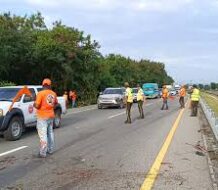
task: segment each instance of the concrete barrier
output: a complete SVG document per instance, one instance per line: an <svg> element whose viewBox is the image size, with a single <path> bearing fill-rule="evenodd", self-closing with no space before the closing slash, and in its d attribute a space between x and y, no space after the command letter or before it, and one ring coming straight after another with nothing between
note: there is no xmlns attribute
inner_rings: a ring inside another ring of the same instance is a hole
<svg viewBox="0 0 218 190"><path fill-rule="evenodd" d="M205 100L201 98L200 100L200 104L205 115L213 131L215 137L218 142L218 119L213 111L210 107L205 101Z"/></svg>

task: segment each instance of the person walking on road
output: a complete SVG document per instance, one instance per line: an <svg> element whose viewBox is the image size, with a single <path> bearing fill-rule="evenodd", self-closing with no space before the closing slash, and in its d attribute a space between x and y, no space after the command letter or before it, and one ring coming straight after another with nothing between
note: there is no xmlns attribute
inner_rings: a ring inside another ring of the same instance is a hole
<svg viewBox="0 0 218 190"><path fill-rule="evenodd" d="M200 98L200 92L198 88L197 89L197 85L193 85L193 87L191 95L191 116L193 116L193 117L197 116L198 110L198 106Z"/></svg>
<svg viewBox="0 0 218 190"><path fill-rule="evenodd" d="M76 103L77 95L75 90L71 91L70 90L70 95L69 95L71 99L72 103L72 108L75 108L76 107Z"/></svg>
<svg viewBox="0 0 218 190"><path fill-rule="evenodd" d="M143 102L144 103L145 102L145 98L144 93L140 85L138 83L137 87L138 89L137 96L138 110L139 108L140 117L138 118L144 119Z"/></svg>
<svg viewBox="0 0 218 190"><path fill-rule="evenodd" d="M54 108L58 102L56 93L51 90L51 80L49 79L44 79L42 83L43 89L43 90L38 93L36 97L36 102L35 100L34 106L37 110L37 129L40 141L40 146L39 157L45 158L47 154L47 153L52 154L54 150L54 139L53 126L54 116L55 118Z"/></svg>
<svg viewBox="0 0 218 190"><path fill-rule="evenodd" d="M126 81L124 85L126 89L125 96L126 106L127 120L125 121L126 125L128 122L130 125L131 121L131 109L133 102L133 97L132 90L129 86L129 83L127 82Z"/></svg>
<svg viewBox="0 0 218 190"><path fill-rule="evenodd" d="M168 110L169 106L168 108L168 102L169 92L165 84L163 87L162 94L162 96L163 102L161 110L165 110L163 109Z"/></svg>
<svg viewBox="0 0 218 190"><path fill-rule="evenodd" d="M180 98L179 100L180 106L181 108L185 108L185 104L184 99L186 95L186 89L184 85L183 85L181 89L180 90L179 94Z"/></svg>

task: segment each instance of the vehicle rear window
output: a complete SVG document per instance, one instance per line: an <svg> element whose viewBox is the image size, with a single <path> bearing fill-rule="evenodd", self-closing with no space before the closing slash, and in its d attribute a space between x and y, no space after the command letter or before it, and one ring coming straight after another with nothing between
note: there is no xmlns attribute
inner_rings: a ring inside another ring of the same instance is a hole
<svg viewBox="0 0 218 190"><path fill-rule="evenodd" d="M16 95L20 89L21 88L0 88L0 101L12 101L13 99Z"/></svg>

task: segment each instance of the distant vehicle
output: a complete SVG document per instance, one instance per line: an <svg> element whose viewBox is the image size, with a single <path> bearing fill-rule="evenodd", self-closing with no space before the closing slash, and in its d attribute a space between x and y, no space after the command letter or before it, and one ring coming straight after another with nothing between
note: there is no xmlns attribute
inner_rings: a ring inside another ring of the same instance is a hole
<svg viewBox="0 0 218 190"><path fill-rule="evenodd" d="M38 92L42 90L44 88L41 86L27 86L30 91L31 91L32 97L25 95L24 95L16 102L14 104L11 111L9 113L9 109L12 103L13 98L15 97L19 90L20 90L25 86L13 86L9 87L0 87L0 133L2 133L7 140L17 140L21 138L22 134L26 127L31 127L36 126L36 120L37 122L36 114L36 110L33 106L34 101ZM58 105L56 106L54 110L55 112L54 127L60 127L61 123L61 115L66 112L66 103L64 98L62 97L58 97Z"/></svg>
<svg viewBox="0 0 218 190"><path fill-rule="evenodd" d="M125 106L124 102L125 92L125 88L106 88L103 93L100 93L100 94L97 101L98 107L98 109L101 109L105 107L115 107L124 108Z"/></svg>
<svg viewBox="0 0 218 190"><path fill-rule="evenodd" d="M133 102L137 102L137 98L138 88L132 88L133 92Z"/></svg>
<svg viewBox="0 0 218 190"><path fill-rule="evenodd" d="M166 85L166 87L169 91L170 90L174 87L171 85Z"/></svg>
<svg viewBox="0 0 218 190"><path fill-rule="evenodd" d="M146 98L156 98L160 97L159 89L158 88L158 84L156 83L144 83L142 89L143 87L144 96L145 94Z"/></svg>
<svg viewBox="0 0 218 190"><path fill-rule="evenodd" d="M177 95L177 91L175 89L171 89L170 92L171 97L172 96L176 96Z"/></svg>
<svg viewBox="0 0 218 190"><path fill-rule="evenodd" d="M181 86L179 85L174 85L174 89L175 88L177 94L179 94L179 92L181 88Z"/></svg>

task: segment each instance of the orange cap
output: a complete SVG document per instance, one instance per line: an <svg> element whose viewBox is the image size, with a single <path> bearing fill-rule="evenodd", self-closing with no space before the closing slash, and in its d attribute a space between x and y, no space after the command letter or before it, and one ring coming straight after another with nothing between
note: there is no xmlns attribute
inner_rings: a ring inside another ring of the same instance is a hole
<svg viewBox="0 0 218 190"><path fill-rule="evenodd" d="M42 83L43 86L46 85L50 86L51 84L51 80L47 78L45 78Z"/></svg>

